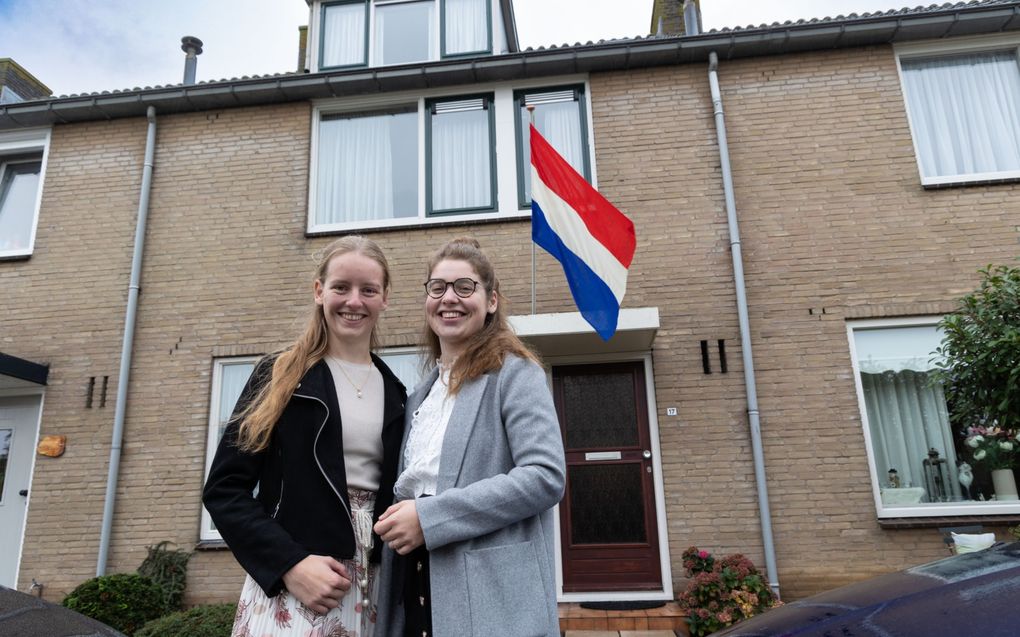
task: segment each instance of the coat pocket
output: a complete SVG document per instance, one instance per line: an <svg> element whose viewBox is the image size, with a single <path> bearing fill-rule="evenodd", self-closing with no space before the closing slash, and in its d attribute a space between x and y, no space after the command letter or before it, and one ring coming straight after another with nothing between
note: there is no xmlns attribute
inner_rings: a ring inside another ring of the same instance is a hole
<svg viewBox="0 0 1020 637"><path fill-rule="evenodd" d="M549 602L539 567L538 555L533 543L529 542L493 547L470 551L465 554L472 634L477 637L545 637L549 632Z"/></svg>

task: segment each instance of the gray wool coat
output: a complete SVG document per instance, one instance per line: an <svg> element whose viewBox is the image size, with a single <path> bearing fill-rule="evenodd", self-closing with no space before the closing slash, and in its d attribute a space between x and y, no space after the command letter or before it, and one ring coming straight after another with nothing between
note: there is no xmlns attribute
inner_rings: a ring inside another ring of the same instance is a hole
<svg viewBox="0 0 1020 637"><path fill-rule="evenodd" d="M535 362L508 355L501 369L465 383L458 393L442 446L436 496L417 500L416 506L430 558L433 631L435 637L559 637L555 582L553 506L562 498L565 481L565 462L560 429L544 371ZM382 637L397 637L403 635L403 559L387 546L382 554L382 585L376 634ZM439 372L434 370L407 400L403 450L413 415L427 395Z"/></svg>

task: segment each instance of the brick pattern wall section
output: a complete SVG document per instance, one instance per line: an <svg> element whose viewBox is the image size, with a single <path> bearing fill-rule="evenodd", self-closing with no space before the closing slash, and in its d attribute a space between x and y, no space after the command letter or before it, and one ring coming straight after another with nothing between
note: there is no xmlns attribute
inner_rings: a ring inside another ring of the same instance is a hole
<svg viewBox="0 0 1020 637"><path fill-rule="evenodd" d="M875 48L723 62L720 69L740 217L764 439L780 574L787 599L945 555L936 530L881 530L877 524L846 337L846 319L944 312L977 282L976 268L990 262L1010 262L1017 252L1018 186L1010 184L926 191L920 187L891 48ZM301 328L310 306L313 257L331 238L305 238L311 109L307 103L159 116L152 199L109 572L135 570L148 545L167 539L189 548L198 538L212 367L216 356L268 352L287 344ZM720 553L743 552L763 566L728 237L706 64L599 74L590 79L599 189L636 222L639 242L624 307L658 306L661 322L653 352L670 550L676 584L682 584L681 552L692 544ZM94 572L145 131L142 118L54 127L35 254L27 261L0 263L0 293L6 301L0 348L14 355L52 365L41 433L68 434L68 451L61 459L37 458L19 588L37 578L54 601ZM435 248L453 237L471 234L491 253L512 312L529 312L531 246L527 221L372 232L390 258L394 285L381 330L386 345L416 344L421 328L424 261ZM197 553L190 565L186 603L235 600L243 575L228 551ZM538 312L574 310L557 262L539 252ZM107 408L85 409L88 376L111 376ZM702 374L700 340L712 342L712 375ZM715 340L726 339L729 373L720 375ZM678 418L664 416L669 405L679 408Z"/></svg>
<svg viewBox="0 0 1020 637"><path fill-rule="evenodd" d="M778 564L785 594L790 599L946 554L936 529L883 531L877 525L846 333L846 319L943 313L977 284L976 268L990 262L1009 263L1017 253L1020 200L1016 184L933 190L921 189L894 59L889 47L722 62L720 72L740 225ZM639 233L638 254L651 256L663 280L640 279L641 290L659 305L664 325L655 342L657 404L680 406L678 424L660 415L674 577L681 575L677 554L691 543L723 553L740 550L762 564L748 443L729 261L725 243L725 214L705 67L683 67L592 78L600 188L634 217ZM701 376L696 339L726 337L732 370L727 379ZM690 238L716 229L715 253L709 240L692 247ZM649 207L679 210L673 221L659 221ZM627 201L639 182L654 193ZM672 139L672 134L695 129L697 140ZM720 406L713 410L700 404L717 395ZM697 277L711 264L716 274Z"/></svg>

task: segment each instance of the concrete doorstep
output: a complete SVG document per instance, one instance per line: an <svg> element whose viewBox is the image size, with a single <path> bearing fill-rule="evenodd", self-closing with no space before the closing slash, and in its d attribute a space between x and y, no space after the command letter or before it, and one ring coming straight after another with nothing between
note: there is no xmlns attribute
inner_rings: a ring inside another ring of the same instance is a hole
<svg viewBox="0 0 1020 637"><path fill-rule="evenodd" d="M670 630L623 630L619 631L609 630L569 630L563 634L563 637L676 637L676 633Z"/></svg>

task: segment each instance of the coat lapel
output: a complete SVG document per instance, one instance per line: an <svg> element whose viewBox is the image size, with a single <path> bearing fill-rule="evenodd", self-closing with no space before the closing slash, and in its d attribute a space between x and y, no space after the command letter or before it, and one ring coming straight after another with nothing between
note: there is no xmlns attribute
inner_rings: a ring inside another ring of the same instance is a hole
<svg viewBox="0 0 1020 637"><path fill-rule="evenodd" d="M464 458L466 446L474 427L485 389L489 380L489 375L487 374L463 384L456 396L456 401L446 429L441 455L437 487L437 493L441 493L456 484Z"/></svg>

